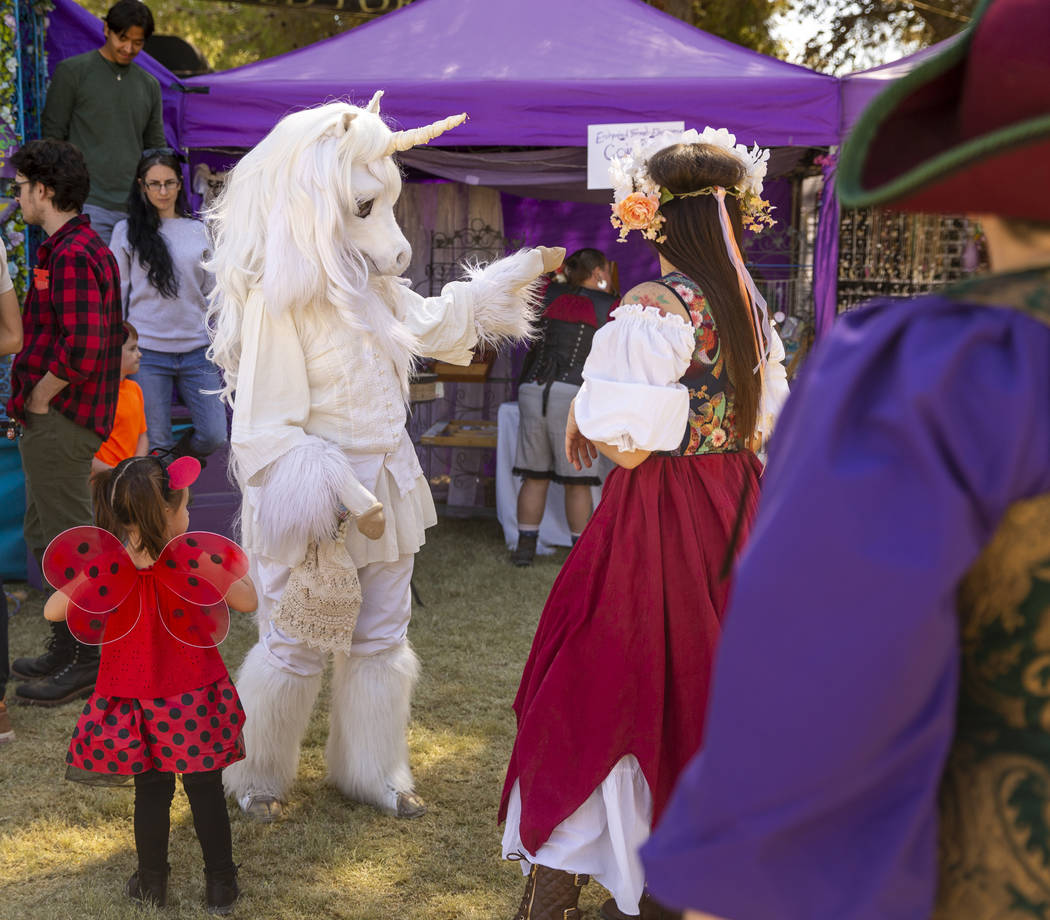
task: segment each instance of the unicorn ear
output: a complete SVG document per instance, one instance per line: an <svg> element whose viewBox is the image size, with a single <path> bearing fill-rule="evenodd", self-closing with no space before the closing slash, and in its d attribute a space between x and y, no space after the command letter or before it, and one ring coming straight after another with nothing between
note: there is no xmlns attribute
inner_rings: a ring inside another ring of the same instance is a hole
<svg viewBox="0 0 1050 920"><path fill-rule="evenodd" d="M356 116L356 113L352 112L345 112L342 117L341 125L343 133L348 132L352 123Z"/></svg>
<svg viewBox="0 0 1050 920"><path fill-rule="evenodd" d="M366 111L371 113L378 114L380 110L380 101L384 94L383 90L376 91L368 105Z"/></svg>

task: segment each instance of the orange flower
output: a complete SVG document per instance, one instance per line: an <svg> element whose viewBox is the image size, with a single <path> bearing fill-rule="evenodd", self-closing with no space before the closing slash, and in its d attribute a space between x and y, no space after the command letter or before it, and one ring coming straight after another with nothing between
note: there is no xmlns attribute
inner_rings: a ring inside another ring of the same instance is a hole
<svg viewBox="0 0 1050 920"><path fill-rule="evenodd" d="M655 195L645 195L639 192L633 192L614 206L614 212L627 230L642 230L648 228L655 218L659 203L659 198Z"/></svg>

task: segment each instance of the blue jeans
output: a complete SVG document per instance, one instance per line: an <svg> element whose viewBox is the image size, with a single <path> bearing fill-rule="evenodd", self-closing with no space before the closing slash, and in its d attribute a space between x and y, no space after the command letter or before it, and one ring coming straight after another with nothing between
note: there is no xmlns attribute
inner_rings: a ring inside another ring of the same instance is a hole
<svg viewBox="0 0 1050 920"><path fill-rule="evenodd" d="M198 457L208 456L225 444L227 439L227 420L225 407L217 392L222 385L218 370L206 357L206 345L186 353L168 353L141 348L140 370L131 378L139 384L143 391L150 449L170 449L174 444L171 419L172 387L176 386L181 402L189 409L194 432L188 445L191 452Z"/></svg>

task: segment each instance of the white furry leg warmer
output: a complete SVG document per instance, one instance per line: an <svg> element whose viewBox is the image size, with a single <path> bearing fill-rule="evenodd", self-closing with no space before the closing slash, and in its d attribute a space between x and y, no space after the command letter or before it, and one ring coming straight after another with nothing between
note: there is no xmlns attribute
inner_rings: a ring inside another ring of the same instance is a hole
<svg viewBox="0 0 1050 920"><path fill-rule="evenodd" d="M321 685L321 674L305 677L278 669L269 662L267 650L258 643L247 655L235 682L245 711L244 739L246 751L246 759L225 768L223 775L225 792L239 801L248 794L267 794L285 802L296 775L301 741Z"/></svg>
<svg viewBox="0 0 1050 920"><path fill-rule="evenodd" d="M348 797L377 806L390 813L396 812L396 793L413 791L406 734L410 713L411 695L419 673L419 661L410 645L406 642L394 648L368 657L336 653L332 680L331 723L326 752L330 782Z"/></svg>

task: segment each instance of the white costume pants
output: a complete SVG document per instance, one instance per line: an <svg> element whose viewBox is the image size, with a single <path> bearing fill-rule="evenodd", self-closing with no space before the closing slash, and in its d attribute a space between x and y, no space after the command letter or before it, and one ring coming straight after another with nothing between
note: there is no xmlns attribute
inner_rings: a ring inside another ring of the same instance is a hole
<svg viewBox="0 0 1050 920"><path fill-rule="evenodd" d="M504 859L525 856L520 865L527 876L530 863L578 874L587 874L609 891L621 912L631 915L639 914L639 903L644 887L644 871L638 852L649 836L652 817L652 799L648 785L636 758L630 754L618 761L606 778L578 809L556 827L546 842L533 855L524 848L519 835L521 804L519 784L515 783L510 796L502 845Z"/></svg>
<svg viewBox="0 0 1050 920"><path fill-rule="evenodd" d="M415 555L406 553L393 562L376 562L357 569L362 591L362 604L350 648L334 653L329 739L326 751L330 781L347 796L395 812L397 792L412 792L406 737L412 690L418 675L418 661L406 639L411 610L410 583ZM251 794L268 794L286 801L297 770L300 745L318 692L328 652L313 647L273 626L268 619L287 583L290 567L263 557L254 558L251 571L259 593L258 619L260 639L247 656L236 681L246 713L244 736L247 758L223 771L226 791L240 800Z"/></svg>

